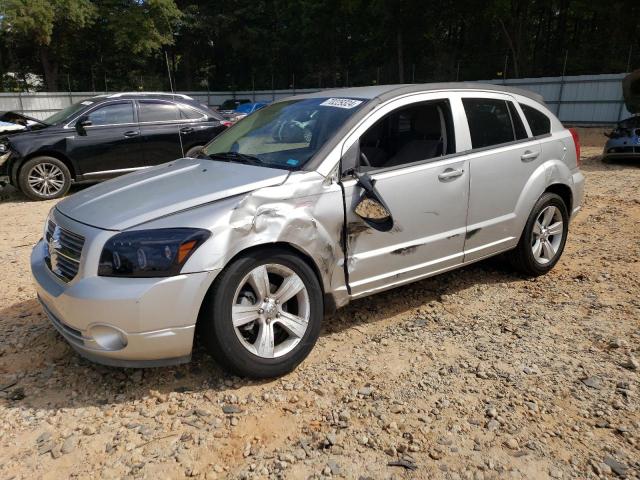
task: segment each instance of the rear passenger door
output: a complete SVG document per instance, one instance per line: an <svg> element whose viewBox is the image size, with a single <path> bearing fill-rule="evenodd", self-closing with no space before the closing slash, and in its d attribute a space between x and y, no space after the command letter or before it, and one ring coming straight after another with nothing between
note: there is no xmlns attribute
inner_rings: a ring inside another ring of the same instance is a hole
<svg viewBox="0 0 640 480"><path fill-rule="evenodd" d="M476 260L514 246L518 243L522 223L516 217L516 207L527 183L536 169L544 168L539 141L534 138L523 120L521 109L511 96L505 94L470 92L460 94L467 121L469 132L469 157L470 180L469 202L465 248L465 262Z"/></svg>
<svg viewBox="0 0 640 480"><path fill-rule="evenodd" d="M181 123L179 129L182 141L182 147L185 154L192 148L198 146L203 146L211 140L226 128L219 119L209 115L202 111L191 106L179 103Z"/></svg>
<svg viewBox="0 0 640 480"><path fill-rule="evenodd" d="M183 125L180 112L176 104L170 101L152 100L138 100L138 115L142 141L141 146L146 165L156 165L174 160L183 157L180 135L180 129Z"/></svg>

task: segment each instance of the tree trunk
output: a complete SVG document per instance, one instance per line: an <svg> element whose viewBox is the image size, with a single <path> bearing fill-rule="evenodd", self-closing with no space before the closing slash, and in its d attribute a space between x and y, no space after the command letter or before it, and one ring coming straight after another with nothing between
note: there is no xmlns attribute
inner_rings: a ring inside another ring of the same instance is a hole
<svg viewBox="0 0 640 480"><path fill-rule="evenodd" d="M51 59L49 50L47 46L41 46L39 50L40 58L44 76L47 91L53 92L58 91L58 66L57 62Z"/></svg>
<svg viewBox="0 0 640 480"><path fill-rule="evenodd" d="M404 83L404 69L403 46L403 40L402 31L398 29L397 34L397 51L398 69L398 73L399 83Z"/></svg>
<svg viewBox="0 0 640 480"><path fill-rule="evenodd" d="M509 48L512 54L512 60L514 72L514 77L517 78L519 77L519 57L518 52L512 38L503 21L501 18L498 18L500 24L506 37ZM503 75L506 75L506 72L503 72Z"/></svg>
<svg viewBox="0 0 640 480"><path fill-rule="evenodd" d="M182 59L182 68L183 72L184 86L187 91L192 91L194 87L193 78L194 80L194 75L192 71L192 67L191 54L189 48L185 48Z"/></svg>

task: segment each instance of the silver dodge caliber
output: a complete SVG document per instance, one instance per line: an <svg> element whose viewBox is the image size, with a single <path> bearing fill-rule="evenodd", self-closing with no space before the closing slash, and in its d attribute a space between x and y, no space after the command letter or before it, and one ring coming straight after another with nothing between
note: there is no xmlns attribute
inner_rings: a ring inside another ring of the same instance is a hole
<svg viewBox="0 0 640 480"><path fill-rule="evenodd" d="M287 98L254 113L214 139L197 156L155 166L88 188L58 203L50 212L41 239L32 252L31 266L39 298L53 325L80 354L102 364L131 367L155 366L189 361L196 331L216 361L237 374L254 377L273 377L290 371L308 355L319 335L323 314L357 299L506 252L515 268L531 276L546 273L558 262L566 241L570 219L580 210L585 180L578 167L579 147L577 135L563 127L535 93L489 85L453 83L443 84L379 86L327 91Z"/></svg>

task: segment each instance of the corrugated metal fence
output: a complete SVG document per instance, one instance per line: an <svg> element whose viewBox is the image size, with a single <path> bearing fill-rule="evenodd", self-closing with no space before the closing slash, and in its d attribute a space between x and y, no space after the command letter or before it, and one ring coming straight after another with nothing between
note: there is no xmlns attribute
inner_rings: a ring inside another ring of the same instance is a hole
<svg viewBox="0 0 640 480"><path fill-rule="evenodd" d="M499 80L489 80L488 83L501 84L529 90L541 94L550 108L563 123L570 124L598 125L614 123L631 115L627 110L624 104L622 92L622 79L628 74L619 74L587 75L575 76L530 78Z"/></svg>
<svg viewBox="0 0 640 480"><path fill-rule="evenodd" d="M554 113L566 124L600 125L614 123L631 115L624 106L621 81L626 74L615 74L531 78L484 81L487 83L502 84L530 90L541 94ZM85 98L104 92L41 92L39 93L0 93L0 111L14 110L42 120L57 111ZM191 96L202 103L215 106L230 98L247 99L254 101L271 101L291 95L317 91L317 89L297 89L291 90L219 92L180 92Z"/></svg>

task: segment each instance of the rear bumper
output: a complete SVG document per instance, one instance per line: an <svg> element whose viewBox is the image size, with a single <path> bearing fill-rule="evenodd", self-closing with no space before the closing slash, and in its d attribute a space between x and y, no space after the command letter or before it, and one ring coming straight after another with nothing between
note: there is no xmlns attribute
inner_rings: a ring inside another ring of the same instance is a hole
<svg viewBox="0 0 640 480"><path fill-rule="evenodd" d="M131 367L148 367L182 363L190 360L197 317L203 299L217 272L201 272L165 278L123 279L92 276L77 279L67 284L58 279L45 264L46 244L41 240L34 248L31 257L31 268L39 300L53 325L78 353L95 362L112 366Z"/></svg>
<svg viewBox="0 0 640 480"><path fill-rule="evenodd" d="M584 198L585 181L585 177L581 171L576 169L572 173L572 180L573 186L572 190L573 194L573 207L570 213L571 220L575 217L581 209Z"/></svg>

